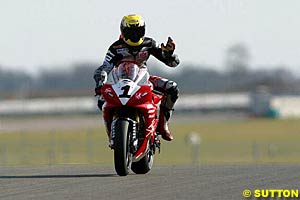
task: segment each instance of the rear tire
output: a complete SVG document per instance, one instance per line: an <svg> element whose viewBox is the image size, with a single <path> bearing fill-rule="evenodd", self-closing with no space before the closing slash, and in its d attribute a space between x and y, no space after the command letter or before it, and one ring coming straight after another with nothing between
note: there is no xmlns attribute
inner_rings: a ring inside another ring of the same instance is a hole
<svg viewBox="0 0 300 200"><path fill-rule="evenodd" d="M114 147L114 159L115 169L118 175L122 176L126 176L129 172L132 156L130 152L129 153L128 134L129 122L126 120L122 119L118 119L115 124L115 128Z"/></svg>

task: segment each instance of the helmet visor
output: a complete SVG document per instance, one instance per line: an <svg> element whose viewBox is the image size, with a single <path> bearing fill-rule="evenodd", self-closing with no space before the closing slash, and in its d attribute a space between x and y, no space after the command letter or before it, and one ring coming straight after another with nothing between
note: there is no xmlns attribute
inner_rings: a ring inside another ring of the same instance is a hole
<svg viewBox="0 0 300 200"><path fill-rule="evenodd" d="M122 32L123 36L125 39L129 39L133 42L137 42L141 39L139 38L143 38L145 34L145 26L140 26L142 27L124 27L123 31Z"/></svg>

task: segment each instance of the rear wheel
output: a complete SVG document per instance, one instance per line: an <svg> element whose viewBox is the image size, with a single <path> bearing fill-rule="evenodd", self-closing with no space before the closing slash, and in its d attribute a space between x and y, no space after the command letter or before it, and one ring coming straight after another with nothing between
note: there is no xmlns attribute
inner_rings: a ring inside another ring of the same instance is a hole
<svg viewBox="0 0 300 200"><path fill-rule="evenodd" d="M129 123L128 121L123 119L118 119L120 120L117 120L114 127L115 131L114 142L114 159L115 169L118 175L122 176L126 176L129 172L132 156L130 152L129 153L129 148L128 133Z"/></svg>
<svg viewBox="0 0 300 200"><path fill-rule="evenodd" d="M139 174L144 174L148 173L151 169L153 165L154 157L154 155L151 149L152 148L150 148L147 154L141 159L137 162L133 162L131 166L131 169L134 173ZM149 141L150 143L150 140Z"/></svg>

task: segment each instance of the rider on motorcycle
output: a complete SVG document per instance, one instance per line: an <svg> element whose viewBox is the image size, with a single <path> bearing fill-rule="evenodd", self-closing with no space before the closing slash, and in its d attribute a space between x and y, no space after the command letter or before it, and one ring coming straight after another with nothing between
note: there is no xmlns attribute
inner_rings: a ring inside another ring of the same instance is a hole
<svg viewBox="0 0 300 200"><path fill-rule="evenodd" d="M108 50L103 64L95 70L94 77L97 85L95 90L96 94L100 95L101 87L105 82L107 78L107 74L122 61L133 61L140 66L146 66L146 62L151 54L152 55L162 62L171 67L175 67L179 64L179 60L176 54L173 54L175 49L175 44L171 38L169 37L166 45L162 44L160 48L153 39L145 36L145 23L142 17L136 14L123 16L120 27L121 31L121 35L119 39L110 46ZM158 76L150 76L150 81L153 85L155 90L162 92L164 96L160 106L160 110L158 130L164 140L171 141L173 137L168 128L168 122L171 116L175 102L178 99L179 91L175 82ZM103 116L106 124L107 132L110 139L110 124L108 123L110 120ZM101 110L104 103L103 99L99 98L98 103L99 110Z"/></svg>

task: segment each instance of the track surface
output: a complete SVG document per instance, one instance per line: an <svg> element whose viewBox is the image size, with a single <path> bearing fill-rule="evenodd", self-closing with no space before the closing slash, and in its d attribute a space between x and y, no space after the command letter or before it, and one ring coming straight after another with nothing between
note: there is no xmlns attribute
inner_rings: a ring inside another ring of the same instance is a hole
<svg viewBox="0 0 300 200"><path fill-rule="evenodd" d="M201 166L197 165L189 166L155 166L149 174L143 175L136 175L132 173L125 177L120 177L116 175L113 167L109 167L78 165L71 165L69 166L20 167L0 167L0 199L22 200L31 199L43 200L54 199L68 199L72 200L93 199L108 199L113 200L118 199L122 200L131 199L181 199L244 199L241 192L245 189L299 189L300 166L294 165L228 165L224 166L220 165Z"/></svg>

